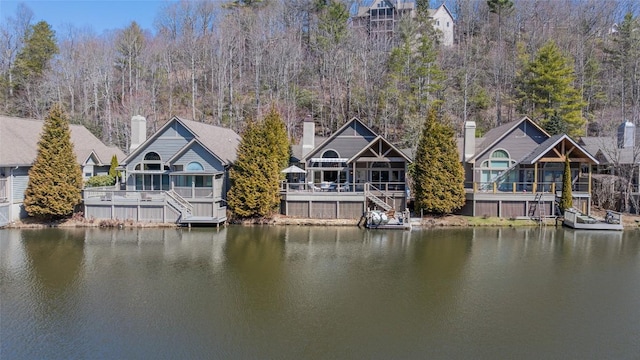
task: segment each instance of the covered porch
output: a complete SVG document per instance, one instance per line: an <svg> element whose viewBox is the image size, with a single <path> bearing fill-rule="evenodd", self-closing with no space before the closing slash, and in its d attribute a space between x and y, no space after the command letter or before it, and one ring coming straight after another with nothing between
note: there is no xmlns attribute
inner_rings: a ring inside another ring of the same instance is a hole
<svg viewBox="0 0 640 360"><path fill-rule="evenodd" d="M564 183L563 179L566 159L570 160L571 188L575 207L586 213L590 212L592 185L592 168L599 162L566 135L557 135L540 144L533 152L518 162L506 163L503 159L491 158L473 170L473 178L481 181L466 182L467 202L463 211L466 215L481 216L485 215L507 217L540 217L540 211L531 211L532 207L538 207L540 202L546 203L544 210L544 216L554 216L557 212L555 206L556 198L562 195Z"/></svg>

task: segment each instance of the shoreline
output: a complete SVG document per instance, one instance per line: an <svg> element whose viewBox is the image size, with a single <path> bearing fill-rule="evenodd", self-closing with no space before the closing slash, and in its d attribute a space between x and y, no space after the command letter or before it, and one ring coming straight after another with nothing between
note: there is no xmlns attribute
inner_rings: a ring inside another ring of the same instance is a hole
<svg viewBox="0 0 640 360"><path fill-rule="evenodd" d="M411 218L411 225L415 228L462 228L485 227L527 227L542 226L537 221L529 219L510 219L494 217L476 217L456 215L446 215L442 216L433 216L421 218ZM31 229L54 228L102 228L106 229L113 228L181 228L178 224L166 223L158 223L138 222L130 220L100 220L73 218L57 222L39 222L32 219L28 219L7 225L5 229ZM254 219L228 223L232 225L251 226L357 226L359 219L326 219L296 218L276 215L270 218ZM636 215L624 214L623 219L624 230L640 229L640 216ZM542 225L549 226L562 227L562 221L551 218L546 220ZM593 214L599 216L598 211Z"/></svg>

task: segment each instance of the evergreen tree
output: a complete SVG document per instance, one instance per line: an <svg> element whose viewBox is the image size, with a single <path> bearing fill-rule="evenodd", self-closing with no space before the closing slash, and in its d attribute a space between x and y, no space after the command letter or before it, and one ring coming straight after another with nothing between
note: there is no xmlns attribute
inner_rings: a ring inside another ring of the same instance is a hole
<svg viewBox="0 0 640 360"><path fill-rule="evenodd" d="M41 21L32 26L26 35L24 46L17 55L13 71L15 80L18 87L26 85L25 83L42 77L45 71L49 66L49 62L58 51L55 38L55 34L48 23L44 21Z"/></svg>
<svg viewBox="0 0 640 360"><path fill-rule="evenodd" d="M435 109L430 109L419 140L412 172L413 185L416 211L424 210L429 213L442 214L450 213L462 207L465 203L464 172L458 152L453 130L450 126L442 124L438 121Z"/></svg>
<svg viewBox="0 0 640 360"><path fill-rule="evenodd" d="M569 208L573 207L572 198L572 183L570 165L568 156L565 161L564 171L563 176L563 185L562 194L559 206L562 211L564 211Z"/></svg>
<svg viewBox="0 0 640 360"><path fill-rule="evenodd" d="M332 0L325 2L316 2L316 8L319 12L318 19L318 43L321 49L329 49L336 45L341 43L348 33L348 25L349 13L346 5L339 1Z"/></svg>
<svg viewBox="0 0 640 360"><path fill-rule="evenodd" d="M289 156L289 144L283 124L279 114L273 108L262 123L250 123L244 133L238 149L237 159L230 173L231 188L228 194L228 203L230 208L236 216L243 218L269 216L276 211L280 203L280 180L282 175L280 171L288 164Z"/></svg>
<svg viewBox="0 0 640 360"><path fill-rule="evenodd" d="M562 54L555 42L549 41L539 50L535 59L529 63L523 73L520 86L520 94L523 112L531 114L534 118L540 121L542 126L546 128L554 115L557 115L558 119L565 124L570 137L583 135L585 120L582 114L582 109L586 104L582 99L580 92L573 85L575 79L574 70L570 59Z"/></svg>
<svg viewBox="0 0 640 360"><path fill-rule="evenodd" d="M437 37L430 23L425 19L420 19L401 22L401 42L391 51L388 62L389 72L381 98L380 107L384 106L383 117L388 118L388 122L382 124L382 135L403 146L412 146L416 143L421 125L421 119L430 107L437 107L442 103L441 94L445 80L444 73L438 64L438 52L434 42ZM405 135L403 139L393 138L398 129L402 129Z"/></svg>
<svg viewBox="0 0 640 360"><path fill-rule="evenodd" d="M51 107L48 117L44 121L41 137L38 143L38 150L36 159L29 172L29 180L25 195L25 209L30 216L46 220L59 219L72 214L74 207L81 202L82 174L70 138L70 130L67 117L61 105L56 104Z"/></svg>
<svg viewBox="0 0 640 360"><path fill-rule="evenodd" d="M115 169L118 167L119 163L116 155L114 154L112 157L110 164L109 172L108 174L116 180L120 177L120 172L117 170Z"/></svg>
<svg viewBox="0 0 640 360"><path fill-rule="evenodd" d="M262 126L265 132L266 140L273 152L273 154L279 170L286 168L289 164L291 154L290 149L290 144L285 125L275 107L271 107L269 112L263 121Z"/></svg>

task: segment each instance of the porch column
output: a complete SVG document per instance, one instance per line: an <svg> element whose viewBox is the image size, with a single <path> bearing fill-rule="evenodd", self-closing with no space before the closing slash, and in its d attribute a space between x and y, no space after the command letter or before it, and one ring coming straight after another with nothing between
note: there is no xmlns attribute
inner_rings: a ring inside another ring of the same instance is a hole
<svg viewBox="0 0 640 360"><path fill-rule="evenodd" d="M534 163L534 177L533 192L535 193L537 192L538 174L538 162Z"/></svg>
<svg viewBox="0 0 640 360"><path fill-rule="evenodd" d="M593 165L591 164L589 164L589 183L587 184L587 188L589 192L589 202L591 202L591 171L593 167Z"/></svg>

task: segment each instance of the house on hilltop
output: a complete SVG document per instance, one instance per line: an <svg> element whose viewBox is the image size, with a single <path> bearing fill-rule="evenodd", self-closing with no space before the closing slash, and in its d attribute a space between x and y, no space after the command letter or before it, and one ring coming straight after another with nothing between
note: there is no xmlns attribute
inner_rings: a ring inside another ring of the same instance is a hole
<svg viewBox="0 0 640 360"><path fill-rule="evenodd" d="M351 23L354 28L365 29L367 33L371 38L378 39L388 39L392 38L397 28L399 21L405 18L415 18L417 10L415 0L365 0L353 4L351 8ZM446 46L453 46L454 34L454 20L452 14L444 4L435 9L429 9L427 15L440 35L440 43Z"/></svg>
<svg viewBox="0 0 640 360"><path fill-rule="evenodd" d="M147 138L146 133L147 127L145 118L141 116L134 116L131 121L131 146L129 155L120 162L120 167L123 174L122 190L85 190L85 217L103 219L112 219L189 224L197 223L220 224L226 222L226 194L229 186L228 179L228 171L235 160L240 138L233 130L177 117L173 117L155 133Z"/></svg>
<svg viewBox="0 0 640 360"><path fill-rule="evenodd" d="M39 120L0 116L0 225L26 217L23 205L24 195L28 182L28 172L37 156L38 146L44 122ZM106 175L109 171L111 160L114 154L120 160L124 159L125 155L120 149L114 146L106 146L88 130L83 126L70 124L71 140L78 163L81 168L84 181L95 175Z"/></svg>
<svg viewBox="0 0 640 360"><path fill-rule="evenodd" d="M454 19L451 13L444 3L436 9L428 9L428 17L432 20L434 28L439 32L440 36L440 43L445 46L452 46L454 43Z"/></svg>

